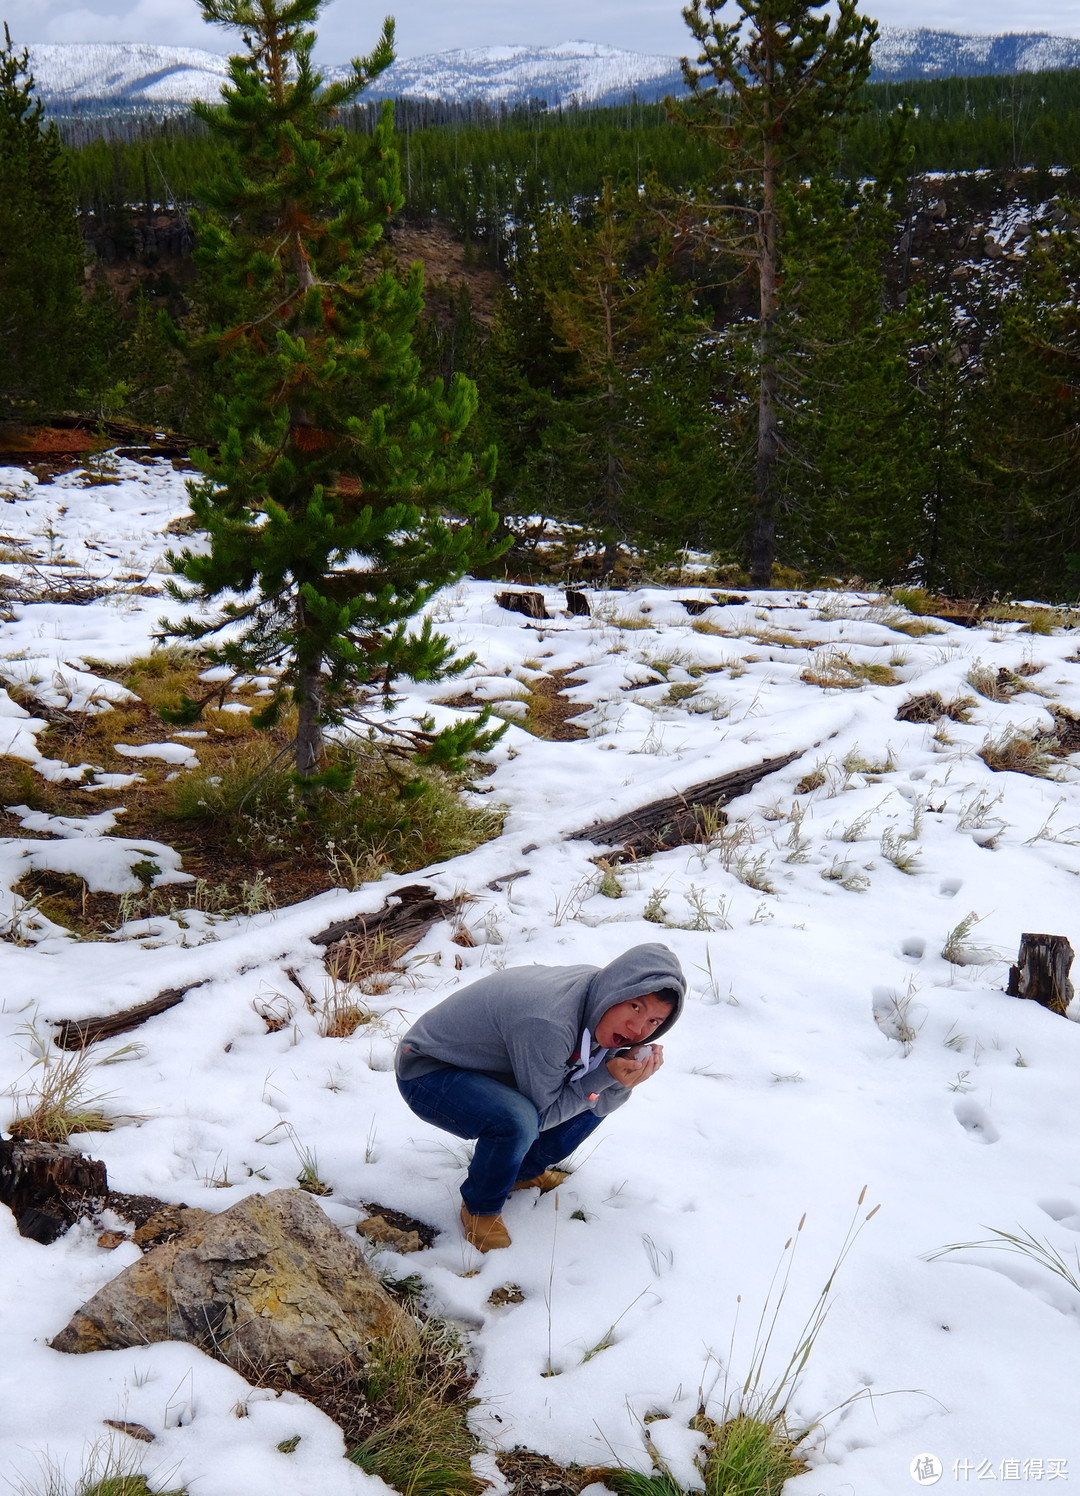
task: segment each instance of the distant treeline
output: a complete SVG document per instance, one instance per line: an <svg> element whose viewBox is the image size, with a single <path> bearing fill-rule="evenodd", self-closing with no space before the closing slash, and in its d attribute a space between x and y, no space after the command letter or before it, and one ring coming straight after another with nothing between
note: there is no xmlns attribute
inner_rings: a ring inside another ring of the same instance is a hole
<svg viewBox="0 0 1080 1496"><path fill-rule="evenodd" d="M668 122L662 105L633 102L605 109L544 110L538 106L493 108L478 101L459 105L407 99L394 105L409 213L452 221L467 240L483 240L497 248L511 224L530 221L542 205L565 207L598 196L604 178L640 182L651 172L665 187L683 187L707 177L708 157L698 140ZM906 99L916 112L911 129L914 172L1071 166L1080 161L1080 70L1066 70L1008 77L990 76L868 85L867 108L844 141L842 170L852 177L873 176L881 156L887 117ZM188 205L198 201L198 184L214 172L216 149L201 125L186 113L167 116L142 110L109 115L92 107L58 122L69 149L72 180L80 210L102 214L122 203ZM348 123L360 136L371 130L378 104L349 110Z"/></svg>

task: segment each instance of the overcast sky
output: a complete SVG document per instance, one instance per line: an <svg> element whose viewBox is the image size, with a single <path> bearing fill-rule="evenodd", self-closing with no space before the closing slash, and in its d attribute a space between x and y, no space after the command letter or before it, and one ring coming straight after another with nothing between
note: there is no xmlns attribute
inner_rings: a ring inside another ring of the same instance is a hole
<svg viewBox="0 0 1080 1496"><path fill-rule="evenodd" d="M402 0L395 9L399 55L408 56L455 48L507 43L548 45L578 39L606 42L635 51L679 54L687 49L688 34L681 20L679 0L537 0L529 5L493 0ZM196 0L63 0L0 0L0 15L8 21L15 43L77 41L148 41L228 52L235 46L231 32L204 24ZM1080 0L875 0L868 0L863 9L884 24L971 32L1044 31L1060 35L1080 35ZM321 15L319 56L325 61L342 61L371 47L384 12L381 5L333 0Z"/></svg>

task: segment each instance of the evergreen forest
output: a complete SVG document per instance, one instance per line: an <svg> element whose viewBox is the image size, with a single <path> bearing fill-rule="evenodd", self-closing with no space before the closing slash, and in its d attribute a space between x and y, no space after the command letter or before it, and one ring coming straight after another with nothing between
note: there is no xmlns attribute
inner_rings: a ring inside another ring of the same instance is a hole
<svg viewBox="0 0 1080 1496"><path fill-rule="evenodd" d="M395 157L381 240L363 250L370 268L417 310L397 349L414 378L458 391L451 427L460 455L460 516L481 474L502 519L498 538L472 564L525 575L539 519L558 523L576 540L558 562L574 578L666 565L688 549L708 553L717 576L739 586L834 578L976 598L1008 596L1070 601L1080 593L1079 313L1080 72L867 85L870 23L845 4L831 30L802 38L813 53L817 89L773 158L767 100L752 54L707 5L685 12L700 54L680 99L597 110L498 109L405 101L388 114L356 91L333 102L335 173L361 181L374 158ZM127 421L225 451L236 372L205 349L243 311L241 281L225 296L219 236L234 214L223 180L254 223L266 200L240 192L231 141L206 109L162 118L94 112L49 121L35 102L23 59L9 37L0 82L5 184L0 309L7 349L0 414L12 421L69 416ZM811 73L795 53L771 61L797 81ZM453 511L452 481L436 479ZM312 201L312 218L338 210ZM424 289L409 264L424 263Z"/></svg>

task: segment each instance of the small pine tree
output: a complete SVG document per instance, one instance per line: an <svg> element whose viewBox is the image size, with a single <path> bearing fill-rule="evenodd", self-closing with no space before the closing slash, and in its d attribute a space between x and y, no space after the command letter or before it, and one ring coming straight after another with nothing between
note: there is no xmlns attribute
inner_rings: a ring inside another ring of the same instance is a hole
<svg viewBox="0 0 1080 1496"><path fill-rule="evenodd" d="M308 789L342 780L326 762L325 730L353 709L358 688L378 682L389 701L395 676L436 679L466 667L428 621L411 633L408 622L438 589L493 554L494 518L487 489L494 454L478 462L461 441L476 406L475 387L466 377L422 385L411 336L423 302L420 265L402 278L376 255L384 226L402 204L389 105L371 137L351 136L334 119L393 59L390 20L371 56L354 60L350 77L325 87L312 66L313 23L323 0L200 0L206 20L243 30L247 53L232 58L222 106L196 106L222 149L222 166L202 194L209 210L195 219L199 263L218 288L215 322L187 338L188 353L216 391L209 424L218 449L195 454L204 479L191 485L193 513L210 540L208 550L185 549L171 559L193 588L176 593L209 602L234 595L211 620L188 619L170 632L201 642L227 631L207 653L239 673L275 673L278 685L256 723L272 727L291 699L299 718L292 752L298 776ZM409 736L425 762L459 768L466 753L493 741L480 719L437 734L424 730ZM186 701L181 714L192 720L204 703Z"/></svg>
<svg viewBox="0 0 1080 1496"><path fill-rule="evenodd" d="M10 415L34 415L74 403L80 367L84 329L82 294L84 257L62 147L54 125L43 128L42 104L36 99L26 51L16 52L5 24L5 43L0 52L0 347L0 412Z"/></svg>

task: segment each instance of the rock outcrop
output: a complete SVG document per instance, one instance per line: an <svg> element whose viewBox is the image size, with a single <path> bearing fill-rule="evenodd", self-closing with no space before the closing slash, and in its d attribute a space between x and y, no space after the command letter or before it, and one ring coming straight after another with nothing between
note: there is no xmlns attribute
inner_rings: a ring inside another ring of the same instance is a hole
<svg viewBox="0 0 1080 1496"><path fill-rule="evenodd" d="M185 1232L153 1248L93 1296L50 1343L63 1352L85 1352L171 1340L192 1342L251 1378L287 1374L301 1380L331 1373L363 1371L377 1343L392 1336L414 1337L415 1324L375 1279L358 1244L346 1238L305 1191L295 1189L250 1196L219 1215L201 1216Z"/></svg>

